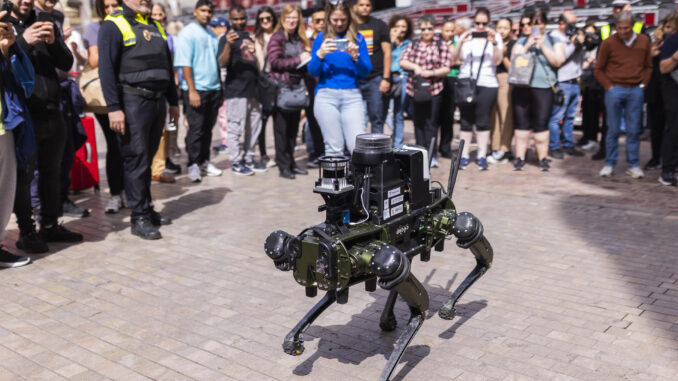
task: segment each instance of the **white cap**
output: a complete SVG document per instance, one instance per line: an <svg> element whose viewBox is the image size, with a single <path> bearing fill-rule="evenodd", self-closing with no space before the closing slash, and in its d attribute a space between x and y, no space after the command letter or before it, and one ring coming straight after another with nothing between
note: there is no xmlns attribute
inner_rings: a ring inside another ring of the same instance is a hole
<svg viewBox="0 0 678 381"><path fill-rule="evenodd" d="M631 3L631 2L627 0L615 0L612 2L612 6L615 7L621 7L632 4Z"/></svg>

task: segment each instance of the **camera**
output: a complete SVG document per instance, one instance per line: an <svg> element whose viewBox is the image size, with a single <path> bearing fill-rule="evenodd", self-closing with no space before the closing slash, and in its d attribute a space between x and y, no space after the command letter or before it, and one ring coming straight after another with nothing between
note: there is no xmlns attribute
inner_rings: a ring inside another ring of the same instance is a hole
<svg viewBox="0 0 678 381"><path fill-rule="evenodd" d="M283 350L290 355L300 355L304 350L302 334L320 314L334 302L341 304L348 303L349 287L363 282L366 291L375 291L377 285L390 291L379 322L380 328L385 331L393 331L397 324L393 309L398 296L402 297L410 308L411 316L406 328L398 340L380 379L388 380L407 346L428 315L429 299L427 291L410 270L415 256L419 256L422 261L430 261L431 250L443 251L446 239L453 235L457 238L457 246L470 250L476 259L476 266L438 311L439 317L449 320L454 318L456 302L470 286L490 268L493 257L493 250L486 238L481 222L470 213L458 213L451 199L452 192L460 164L460 154L451 169L447 189L431 179L429 153L432 149L406 145L399 149L393 149L390 137L382 134L363 134L358 136L352 156L324 156L319 159L319 176L312 190L325 200L317 211L326 213L324 222L305 229L297 236L278 230L268 235L263 249L279 271L292 271L294 280L305 288L307 297L316 297L318 289L326 291L325 295L287 335L283 343ZM459 149L461 153L464 143L462 139Z"/></svg>

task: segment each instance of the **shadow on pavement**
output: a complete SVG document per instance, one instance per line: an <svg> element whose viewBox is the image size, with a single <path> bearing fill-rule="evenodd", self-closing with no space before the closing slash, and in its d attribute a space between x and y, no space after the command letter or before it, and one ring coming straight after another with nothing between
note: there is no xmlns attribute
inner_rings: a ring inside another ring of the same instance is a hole
<svg viewBox="0 0 678 381"><path fill-rule="evenodd" d="M304 376L312 374L314 363L320 358L335 359L342 363L357 365L376 355L382 355L384 359L383 367L394 349L395 343L403 331L409 318L409 309L404 301L399 297L394 311L398 322L398 328L391 332L381 331L379 327L379 317L383 310L387 294L383 289L367 294L376 299L360 313L353 315L347 324L326 326L311 325L307 332L307 343L319 337L317 351L307 358L292 371L296 375ZM454 274L445 287L431 285L430 281L435 273L435 268L421 281L431 297L431 302L426 320L433 318L438 319L437 310L450 295L451 290L458 273ZM391 380L402 380L424 358L429 355L431 348L427 345L409 345L406 350ZM487 306L487 301L483 300L457 305L457 315L462 319L456 318L453 326L441 334L440 337L450 338L454 335L454 331L479 311ZM417 334L412 341L417 339ZM332 306L327 312L331 311ZM425 322L422 329L426 326Z"/></svg>

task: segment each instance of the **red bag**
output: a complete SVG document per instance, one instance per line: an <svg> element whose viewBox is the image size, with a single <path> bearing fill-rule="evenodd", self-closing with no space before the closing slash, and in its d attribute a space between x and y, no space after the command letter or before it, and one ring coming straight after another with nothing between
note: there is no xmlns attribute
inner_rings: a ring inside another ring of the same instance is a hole
<svg viewBox="0 0 678 381"><path fill-rule="evenodd" d="M85 116L81 121L88 138L81 148L76 151L73 165L71 169L71 190L81 190L94 187L98 192L100 179L98 166L96 141L94 123L94 118L91 116Z"/></svg>

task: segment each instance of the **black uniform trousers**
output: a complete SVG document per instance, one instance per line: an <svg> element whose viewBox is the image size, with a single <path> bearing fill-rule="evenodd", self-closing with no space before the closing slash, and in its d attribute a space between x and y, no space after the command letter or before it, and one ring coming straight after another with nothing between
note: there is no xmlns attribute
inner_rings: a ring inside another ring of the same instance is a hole
<svg viewBox="0 0 678 381"><path fill-rule="evenodd" d="M61 214L61 166L64 148L66 141L66 127L60 111L56 110L43 110L40 114L32 113L33 122L36 140L36 153L26 168L18 169L16 194L14 205L14 212L17 218L18 225L21 233L28 233L34 229L34 222L32 218L32 210L30 184L33 178L34 169L38 169L39 174L38 183L38 191L41 207L41 226L54 226Z"/></svg>
<svg viewBox="0 0 678 381"><path fill-rule="evenodd" d="M294 151L300 118L300 111L284 111L275 106L273 113L275 152L276 150L275 159L280 171L287 169L291 170L296 166L294 156Z"/></svg>
<svg viewBox="0 0 678 381"><path fill-rule="evenodd" d="M150 187L151 183L151 171L150 167L153 157L157 151L165 122L167 113L166 101L164 97L157 99L151 99L132 94L123 93L123 109L125 116L125 135L118 134L118 141L123 162L124 184L128 206L132 209L131 218L146 216L150 217L152 211Z"/></svg>
<svg viewBox="0 0 678 381"><path fill-rule="evenodd" d="M184 112L189 126L185 140L188 157L188 165L196 164L200 165L205 162L209 161L212 137L212 129L216 122L218 115L218 111L223 102L222 90L210 90L208 91L198 91L201 101L200 107L194 108L190 105L188 91L183 91Z"/></svg>

